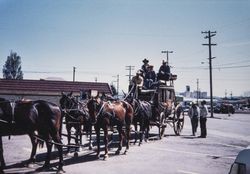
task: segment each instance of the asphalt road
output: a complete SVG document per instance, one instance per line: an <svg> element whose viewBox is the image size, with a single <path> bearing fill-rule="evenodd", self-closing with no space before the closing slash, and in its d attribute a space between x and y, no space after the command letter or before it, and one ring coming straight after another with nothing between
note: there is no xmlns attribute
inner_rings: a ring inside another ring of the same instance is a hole
<svg viewBox="0 0 250 174"><path fill-rule="evenodd" d="M74 152L64 157L65 164L64 169L66 173L84 173L93 174L97 173L120 174L153 174L204 174L225 174L229 172L230 167L239 151L250 145L250 135L249 131L250 123L250 114L236 114L229 116L226 114L215 114L215 118L208 118L207 124L208 130L208 134L207 138L198 138L199 134L199 129L196 137L191 136L191 127L189 118L186 115L184 128L180 136L175 136L172 128L168 125L163 139L158 140L155 133L157 133L156 127L152 127L150 141L144 143L140 146L131 144L128 155L115 155L116 147L111 146L109 153L109 157L106 161L101 158L96 158L94 149L93 151L84 148L78 153L78 157L74 157ZM9 139L5 136L3 140L4 146L4 154L7 165L6 173L38 173L37 169L43 165L45 156L46 148L38 150L37 161L33 166L25 167L22 162L29 158L31 147L28 136L16 136ZM43 173L56 173L56 168L52 167L51 170L40 172ZM52 162L52 166L55 166L58 160L54 159Z"/></svg>

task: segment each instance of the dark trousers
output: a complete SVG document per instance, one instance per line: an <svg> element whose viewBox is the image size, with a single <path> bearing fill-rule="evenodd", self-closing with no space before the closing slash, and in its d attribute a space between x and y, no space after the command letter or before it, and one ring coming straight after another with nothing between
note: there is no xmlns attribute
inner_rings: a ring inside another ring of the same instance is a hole
<svg viewBox="0 0 250 174"><path fill-rule="evenodd" d="M198 124L198 118L197 117L193 117L192 119L191 117L192 132L194 136L197 130Z"/></svg>
<svg viewBox="0 0 250 174"><path fill-rule="evenodd" d="M202 118L201 116L200 121L201 135L201 137L206 138L207 134L206 124L207 118Z"/></svg>
<svg viewBox="0 0 250 174"><path fill-rule="evenodd" d="M168 81L170 77L170 73L162 74L163 73L158 73L157 76L157 80L164 80Z"/></svg>

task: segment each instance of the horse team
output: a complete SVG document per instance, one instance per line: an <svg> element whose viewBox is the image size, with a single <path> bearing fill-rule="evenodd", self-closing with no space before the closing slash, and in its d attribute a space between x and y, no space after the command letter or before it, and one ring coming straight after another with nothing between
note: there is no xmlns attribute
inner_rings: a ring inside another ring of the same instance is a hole
<svg viewBox="0 0 250 174"><path fill-rule="evenodd" d="M23 100L12 102L3 98L0 98L0 174L5 167L5 162L3 156L2 136L19 135L29 135L32 145L32 149L30 157L27 164L35 162L35 157L37 146L42 144L45 142L47 149L47 156L42 169L49 168L52 145L55 144L58 149L59 162L58 165L58 173L63 172L63 144L61 140L62 136L62 130L63 120L65 120L68 140L67 152L69 152L71 147L75 147L75 152L82 143L82 134L83 130L86 131L89 136L89 148L92 149L92 125L96 133L97 151L97 156L100 157L100 130L102 129L104 133L103 140L105 148L104 160L108 157L108 131L114 127L115 125L119 135L119 144L116 153L117 154L121 153L123 142L126 142L126 150L124 151L125 155L129 149L129 145L131 126L133 123L137 132L137 125L139 122L140 128L140 145L144 138L148 136L150 120L157 119L153 117L155 108L148 102L127 97L123 100L113 100L101 99L97 96L88 98L85 102L78 102L71 93L68 94L62 93L59 106L49 102L40 100L33 101L27 100ZM71 129L74 128L76 137L75 138L76 146L70 146L71 138ZM136 134L135 143L137 139L137 133Z"/></svg>

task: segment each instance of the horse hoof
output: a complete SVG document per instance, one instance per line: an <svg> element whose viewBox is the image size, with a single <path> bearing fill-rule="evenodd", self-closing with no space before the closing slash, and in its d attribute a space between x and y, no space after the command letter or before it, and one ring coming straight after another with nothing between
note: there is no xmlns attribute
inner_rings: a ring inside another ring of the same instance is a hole
<svg viewBox="0 0 250 174"><path fill-rule="evenodd" d="M58 169L57 173L56 171L57 174L62 174L66 172L61 168L62 169Z"/></svg>
<svg viewBox="0 0 250 174"><path fill-rule="evenodd" d="M124 153L124 155L127 155L128 151L129 150L125 150Z"/></svg>
<svg viewBox="0 0 250 174"><path fill-rule="evenodd" d="M40 172L47 171L49 170L49 166L48 165L44 165L41 167L36 169L36 172Z"/></svg>
<svg viewBox="0 0 250 174"><path fill-rule="evenodd" d="M76 151L74 154L75 159L76 158L78 157L78 153Z"/></svg>
<svg viewBox="0 0 250 174"><path fill-rule="evenodd" d="M6 166L6 164L4 160L2 163L1 161L0 167L0 171L2 169L3 170Z"/></svg>
<svg viewBox="0 0 250 174"><path fill-rule="evenodd" d="M58 174L62 174L66 172L63 170L59 170L55 173Z"/></svg>
<svg viewBox="0 0 250 174"><path fill-rule="evenodd" d="M44 170L48 170L49 168L49 164L44 164L41 169Z"/></svg>
<svg viewBox="0 0 250 174"><path fill-rule="evenodd" d="M34 164L32 163L30 163L28 164L27 165L28 168L33 168L34 166Z"/></svg>
<svg viewBox="0 0 250 174"><path fill-rule="evenodd" d="M120 150L118 150L114 153L117 155L121 154L120 153Z"/></svg>
<svg viewBox="0 0 250 174"><path fill-rule="evenodd" d="M104 160L106 160L108 158L108 154L105 154L104 156Z"/></svg>

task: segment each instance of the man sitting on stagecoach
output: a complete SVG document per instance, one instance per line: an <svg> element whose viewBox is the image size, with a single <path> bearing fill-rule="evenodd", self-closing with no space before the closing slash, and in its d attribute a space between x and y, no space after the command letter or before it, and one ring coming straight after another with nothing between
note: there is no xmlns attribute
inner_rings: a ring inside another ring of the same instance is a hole
<svg viewBox="0 0 250 174"><path fill-rule="evenodd" d="M168 65L168 61L167 63L164 59L162 62L162 64L157 75L157 79L160 80L164 80L168 81L169 80L171 75L170 70L170 66Z"/></svg>
<svg viewBox="0 0 250 174"><path fill-rule="evenodd" d="M148 71L145 76L144 83L146 88L149 89L153 87L153 84L156 80L156 75L154 70L153 69L153 65L149 65L148 67Z"/></svg>
<svg viewBox="0 0 250 174"><path fill-rule="evenodd" d="M143 65L141 66L142 74L141 73L142 77L145 77L146 73L147 75L149 64L149 60L145 58L142 62L143 62Z"/></svg>
<svg viewBox="0 0 250 174"><path fill-rule="evenodd" d="M142 75L142 73L139 69L136 74L137 75L133 77L132 80L131 79L133 85L131 91L132 89L132 92L135 98L138 98L138 92L139 94L141 90L143 85L143 80L144 82Z"/></svg>

